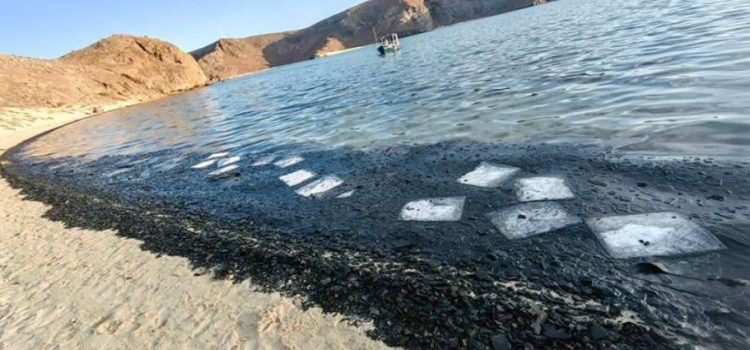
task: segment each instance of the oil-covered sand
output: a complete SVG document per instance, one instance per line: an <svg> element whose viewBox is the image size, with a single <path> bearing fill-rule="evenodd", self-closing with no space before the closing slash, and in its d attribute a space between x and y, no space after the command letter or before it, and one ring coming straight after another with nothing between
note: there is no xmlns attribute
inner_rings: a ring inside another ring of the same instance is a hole
<svg viewBox="0 0 750 350"><path fill-rule="evenodd" d="M160 257L140 248L141 241L116 237L115 232L88 230L44 218L50 207L23 197L4 180L0 179L0 308L0 345L15 349L57 347L64 349L85 349L178 348L195 349L245 347L276 349L368 349L385 348L385 344L366 338L367 323L356 327L340 315L324 314L320 308L302 309L297 300L274 293L258 292L252 283L235 284L228 280L215 280L208 274L193 270L188 260L180 257ZM22 115L23 121L12 131L0 131L0 150L4 150L36 134L87 115L91 108L77 110L61 109L22 109L0 111L0 121L8 121Z"/></svg>
<svg viewBox="0 0 750 350"><path fill-rule="evenodd" d="M367 151L346 149L303 153L304 160L291 167L251 166L263 154L244 154L232 176L212 177L208 170L194 169L209 154L194 154L166 166L148 159L170 159L165 153L107 157L83 164L67 158L21 157L23 145L4 157L1 174L31 198L52 205L47 216L73 226L96 229L116 229L120 235L141 240L144 248L159 254L187 257L195 269L212 271L216 277L239 281L248 280L272 290L303 296L310 304L376 323L372 335L390 344L413 348L502 346L546 348L564 347L679 348L688 344L732 348L747 346L748 316L748 230L750 226L748 171L746 162L703 158L653 158L625 156L601 147L564 144L495 145L454 142L422 146L403 146ZM511 181L497 188L472 187L455 181L485 160L520 168L519 177L550 175L566 178L577 198L558 202L570 213L581 218L673 211L715 234L727 249L688 256L614 259L584 223L520 240L508 240L488 221L486 214L518 203ZM465 196L467 201L460 222L414 222L398 220L403 204L419 198ZM339 176L345 183L324 198L305 198L278 178L298 169ZM348 199L332 196L355 190Z"/></svg>

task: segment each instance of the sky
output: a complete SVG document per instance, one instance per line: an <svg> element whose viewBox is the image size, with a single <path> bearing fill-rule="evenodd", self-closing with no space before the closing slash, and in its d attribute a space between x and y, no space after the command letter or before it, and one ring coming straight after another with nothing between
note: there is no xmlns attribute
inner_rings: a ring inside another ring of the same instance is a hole
<svg viewBox="0 0 750 350"><path fill-rule="evenodd" d="M98 40L116 33L143 35L168 41L178 46L185 51L190 51L209 44L221 37L238 37L303 28L364 1L362 0L132 0L0 0L0 53L43 58L56 58L73 50L85 47Z"/></svg>

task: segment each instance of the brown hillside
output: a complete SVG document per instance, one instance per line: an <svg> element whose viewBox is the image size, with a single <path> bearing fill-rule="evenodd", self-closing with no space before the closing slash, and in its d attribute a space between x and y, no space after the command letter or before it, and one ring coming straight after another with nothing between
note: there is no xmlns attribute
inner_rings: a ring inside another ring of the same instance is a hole
<svg viewBox="0 0 750 350"><path fill-rule="evenodd" d="M118 35L100 41L86 48L79 50L55 60L44 60L21 57L0 55L0 107L47 107L91 105L133 99L149 99L207 84L207 80L199 65L191 56L183 52L175 46L166 42L149 38Z"/></svg>
<svg viewBox="0 0 750 350"><path fill-rule="evenodd" d="M428 31L440 26L450 25L462 21L489 16L533 5L535 0L370 0L301 30L281 35L252 37L232 40L253 43L252 45L221 45L213 44L190 53L196 58L212 80L223 79L261 69L300 61L321 56L334 51L365 45L374 42L373 29L379 35L396 32L402 37Z"/></svg>
<svg viewBox="0 0 750 350"><path fill-rule="evenodd" d="M268 68L272 65L265 57L263 53L263 49L272 43L278 41L287 37L291 33L277 33L237 39L221 39L207 46L190 53L199 60L198 61L209 80L214 81L221 80L249 72L258 71Z"/></svg>

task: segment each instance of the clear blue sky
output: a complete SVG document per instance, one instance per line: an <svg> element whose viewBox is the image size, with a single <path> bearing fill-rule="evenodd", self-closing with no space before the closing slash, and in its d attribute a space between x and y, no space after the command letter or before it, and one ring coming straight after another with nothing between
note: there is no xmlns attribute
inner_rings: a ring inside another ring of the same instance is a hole
<svg viewBox="0 0 750 350"><path fill-rule="evenodd" d="M116 33L144 35L169 41L188 51L207 45L220 37L238 37L303 28L365 0L107 0L0 0L0 53L46 58L54 58L76 49L84 47L100 39Z"/></svg>

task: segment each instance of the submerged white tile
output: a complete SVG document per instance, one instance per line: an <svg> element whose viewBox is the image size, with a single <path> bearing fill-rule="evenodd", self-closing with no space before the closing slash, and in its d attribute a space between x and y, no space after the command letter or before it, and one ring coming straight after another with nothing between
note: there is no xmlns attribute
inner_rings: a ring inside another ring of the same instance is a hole
<svg viewBox="0 0 750 350"><path fill-rule="evenodd" d="M666 256L690 254L724 249L725 247L717 238L706 229L677 213L669 212L654 213L619 216L613 216L587 219L586 222L598 238L609 254L616 258L628 258L652 256Z"/></svg>
<svg viewBox="0 0 750 350"><path fill-rule="evenodd" d="M458 182L468 185L483 187L497 187L515 175L520 169L511 166L499 165L487 162L483 162L472 171L459 178Z"/></svg>
<svg viewBox="0 0 750 350"><path fill-rule="evenodd" d="M272 156L266 156L259 158L251 164L251 166L256 167L264 166L272 163L276 158L277 157L270 155Z"/></svg>
<svg viewBox="0 0 750 350"><path fill-rule="evenodd" d="M437 198L421 199L407 203L402 209L400 215L400 219L404 221L457 221L461 219L462 214L466 197L445 197L441 198Z"/></svg>
<svg viewBox="0 0 750 350"><path fill-rule="evenodd" d="M304 158L300 156L291 156L286 158L285 158L275 162L274 165L281 168L285 168L299 163L305 160L304 159Z"/></svg>
<svg viewBox="0 0 750 350"><path fill-rule="evenodd" d="M576 197L564 179L556 177L531 177L517 180L515 184L516 194L519 201L526 202L531 201L558 200L571 199Z"/></svg>
<svg viewBox="0 0 750 350"><path fill-rule="evenodd" d="M209 176L219 176L234 172L238 167L238 166L239 165L233 164L221 168L217 170L213 171L209 173Z"/></svg>
<svg viewBox="0 0 750 350"><path fill-rule="evenodd" d="M210 156L206 158L207 160L221 158L225 157L230 154L228 153L230 152L218 152L220 153L215 153L210 155Z"/></svg>
<svg viewBox="0 0 750 350"><path fill-rule="evenodd" d="M217 164L218 167L225 167L225 166L239 162L241 159L241 157L239 156L235 156L220 160L219 160Z"/></svg>
<svg viewBox="0 0 750 350"><path fill-rule="evenodd" d="M314 196L318 196L323 194L339 186L345 182L337 176L333 175L327 175L300 188L295 192L299 195L306 197Z"/></svg>
<svg viewBox="0 0 750 350"><path fill-rule="evenodd" d="M335 198L341 199L348 198L352 196L355 192L357 190L352 190L347 192L346 192L339 195Z"/></svg>
<svg viewBox="0 0 750 350"><path fill-rule="evenodd" d="M214 164L217 160L215 159L210 159L212 160L207 160L192 166L193 169L202 169L210 166Z"/></svg>
<svg viewBox="0 0 750 350"><path fill-rule="evenodd" d="M498 230L508 239L518 239L540 234L559 229L578 223L582 221L577 217L569 214L560 204L552 202L536 202L520 204L493 212L487 214L487 216Z"/></svg>
<svg viewBox="0 0 750 350"><path fill-rule="evenodd" d="M292 187L302 183L316 176L314 172L302 169L304 170L300 170L278 177L283 182L288 186Z"/></svg>

